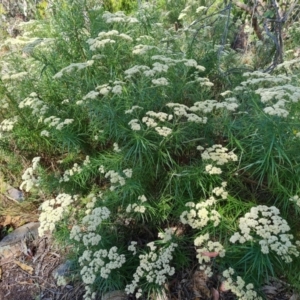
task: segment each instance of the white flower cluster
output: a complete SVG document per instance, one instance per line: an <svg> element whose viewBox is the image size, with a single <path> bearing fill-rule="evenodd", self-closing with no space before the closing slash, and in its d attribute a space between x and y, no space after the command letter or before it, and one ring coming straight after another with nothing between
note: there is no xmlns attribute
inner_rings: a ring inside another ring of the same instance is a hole
<svg viewBox="0 0 300 300"><path fill-rule="evenodd" d="M113 170L109 170L109 171L105 173L105 174L105 178L109 178L110 180L111 185L110 189L111 191L115 190L118 185L123 186L124 186L126 182L124 177L120 175L119 174L119 173ZM132 169L127 169L123 170L125 177L130 178L132 177ZM99 167L105 172L104 169L105 168L103 166Z"/></svg>
<svg viewBox="0 0 300 300"><path fill-rule="evenodd" d="M224 286L226 290L229 290L237 296L239 300L263 300L257 293L254 289L254 285L250 283L246 285L245 281L239 276L236 276L236 280L233 279L234 272L235 271L231 268L228 269L223 271L223 276L225 279Z"/></svg>
<svg viewBox="0 0 300 300"><path fill-rule="evenodd" d="M165 86L169 85L169 83L167 79L163 77L155 79L152 79L152 83L156 86Z"/></svg>
<svg viewBox="0 0 300 300"><path fill-rule="evenodd" d="M294 196L289 199L289 200L293 202L298 206L300 207L300 197L298 195L294 195Z"/></svg>
<svg viewBox="0 0 300 300"><path fill-rule="evenodd" d="M218 165L223 165L231 161L237 161L238 157L233 153L233 151L228 152L229 150L225 147L219 144L217 144L210 147L203 151L203 153L201 155L202 159L205 160L211 160L217 164Z"/></svg>
<svg viewBox="0 0 300 300"><path fill-rule="evenodd" d="M148 111L144 117L142 118L142 122L146 124L148 126L146 127L154 128L158 134L165 137L172 133L172 129L169 128L165 126L159 127L161 126L157 126L159 122L163 122L172 120L173 116L174 115L169 115L165 113L161 112L155 113L157 112L152 111ZM138 124L138 119L133 119L128 123L131 127L131 129L136 131L141 129L141 127L139 123Z"/></svg>
<svg viewBox="0 0 300 300"><path fill-rule="evenodd" d="M58 130L61 130L66 126L73 123L74 121L74 119L65 119L65 120L61 122L61 119L57 117L54 116L50 116L50 117L44 119L44 124L48 125L50 127L54 127Z"/></svg>
<svg viewBox="0 0 300 300"><path fill-rule="evenodd" d="M5 109L9 108L9 101L8 103L7 99L3 98L1 99L0 100L0 105L1 109Z"/></svg>
<svg viewBox="0 0 300 300"><path fill-rule="evenodd" d="M21 108L28 107L32 109L32 114L38 116L42 116L47 112L48 108L48 107L43 101L39 99L37 94L34 92L29 95L29 96L19 103L19 108Z"/></svg>
<svg viewBox="0 0 300 300"><path fill-rule="evenodd" d="M52 232L55 228L55 224L62 219L68 210L69 206L76 201L78 197L76 195L72 196L68 194L62 193L63 194L59 194L56 198L49 200L45 201L40 207L41 212L39 218L40 225L38 230L39 234L40 238L41 237L48 231Z"/></svg>
<svg viewBox="0 0 300 300"><path fill-rule="evenodd" d="M85 95L82 99L85 100L89 99L93 100L97 98L97 97L100 93L96 91L90 91L89 93ZM76 102L76 104L80 104L82 100L80 100Z"/></svg>
<svg viewBox="0 0 300 300"><path fill-rule="evenodd" d="M199 116L194 113L188 113L189 110L190 112L190 108L185 105L176 103L168 103L167 106L171 108L173 108L174 114L180 118L181 117L186 117L186 118L188 122L199 123L205 124L207 121L207 117L203 117Z"/></svg>
<svg viewBox="0 0 300 300"><path fill-rule="evenodd" d="M231 161L237 161L238 157L233 152L233 151L228 152L229 150L221 145L217 144L210 147L205 150L202 146L198 146L196 149L200 151L204 150L201 156L204 161L209 160L213 161L216 165L223 165ZM210 175L221 174L222 172L221 168L217 167L212 164L209 164L205 166L205 168L206 172L210 174ZM220 192L220 190L217 191Z"/></svg>
<svg viewBox="0 0 300 300"><path fill-rule="evenodd" d="M172 129L171 129L167 127L163 126L164 127L155 127L155 129L158 133L161 136L166 137L172 133Z"/></svg>
<svg viewBox="0 0 300 300"><path fill-rule="evenodd" d="M128 124L129 126L130 124L130 126L133 131L137 131L141 130L141 125L139 124L139 120L137 119L132 119Z"/></svg>
<svg viewBox="0 0 300 300"><path fill-rule="evenodd" d="M20 72L13 74L7 74L2 76L1 79L2 80L4 81L9 80L21 80L25 77L28 76L28 72L27 72L23 71L25 72Z"/></svg>
<svg viewBox="0 0 300 300"><path fill-rule="evenodd" d="M61 177L59 181L60 183L63 182L68 182L70 179L70 177L74 176L77 172L78 174L82 172L82 168L76 163L74 163L73 167L70 169L65 171L63 175L63 177Z"/></svg>
<svg viewBox="0 0 300 300"><path fill-rule="evenodd" d="M89 285L93 284L98 273L102 278L107 279L112 271L122 266L126 260L123 254L118 254L118 248L114 246L108 250L104 249L99 249L96 251L89 250L91 246L97 246L101 240L101 236L96 231L103 221L108 219L111 213L107 207L94 207L97 199L93 193L88 196L91 200L87 205L86 215L82 220L82 224L85 231L82 230L78 225L74 225L71 231L70 238L80 242L81 240L86 248L82 255L79 259L79 263L82 268L80 273L83 281L86 285L85 288L86 292L83 299L90 299L92 294L91 288Z"/></svg>
<svg viewBox="0 0 300 300"><path fill-rule="evenodd" d="M133 212L144 213L146 211L146 207L143 205L141 204L147 201L147 199L143 194L142 196L138 196L139 203L137 203L129 204L126 209L126 212L129 213Z"/></svg>
<svg viewBox="0 0 300 300"><path fill-rule="evenodd" d="M133 23L131 24L139 23L138 19L128 16L125 15L124 12L120 11L113 13L106 11L102 16L106 23L130 23L128 24Z"/></svg>
<svg viewBox="0 0 300 300"><path fill-rule="evenodd" d="M115 144L114 142L113 147L114 152L118 152L116 153L121 152L121 150L116 142Z"/></svg>
<svg viewBox="0 0 300 300"><path fill-rule="evenodd" d="M18 119L18 117L16 116L8 119L3 120L0 125L0 131L1 131L5 132L12 131L13 128L15 123L17 123Z"/></svg>
<svg viewBox="0 0 300 300"><path fill-rule="evenodd" d="M142 107L135 105L130 108L130 109L125 111L125 114L132 114L135 110L140 109L142 109Z"/></svg>
<svg viewBox="0 0 300 300"><path fill-rule="evenodd" d="M73 72L81 70L91 66L95 63L94 62L93 60L89 60L89 61L81 63L72 63L68 66L64 68L54 75L52 78L55 79L61 78L64 74L68 73L69 74L73 73Z"/></svg>
<svg viewBox="0 0 300 300"><path fill-rule="evenodd" d="M235 88L244 90L249 86L253 91L253 86L261 86L263 83L264 87L255 89L255 93L259 95L262 103L268 105L263 109L266 114L286 118L289 114L288 107L291 103L295 103L299 102L300 98L300 88L287 83L291 81L291 77L283 75L273 75L257 71L256 72L246 73L242 75L250 78L241 83L241 87Z"/></svg>
<svg viewBox="0 0 300 300"><path fill-rule="evenodd" d="M221 185L221 187L217 187L212 190L213 194L217 195L215 196L219 196L223 199L227 199L228 193L225 189L226 185L227 187L227 182L222 182Z"/></svg>
<svg viewBox="0 0 300 300"><path fill-rule="evenodd" d="M194 241L194 245L197 247L203 247L201 248L197 248L197 253L198 253L197 257L201 265L203 262L209 262L210 258L207 254L212 252L216 252L220 257L224 257L225 255L225 250L223 246L223 245L218 242L214 242L210 240L210 236L207 232L206 234L198 236Z"/></svg>
<svg viewBox="0 0 300 300"><path fill-rule="evenodd" d="M132 42L133 40L130 36L123 33L120 34L117 30L110 30L112 31L105 32L103 31L98 34L98 37L94 38L96 39L91 38L87 40L88 45L89 43L90 49L91 51L95 51L98 49L104 48L106 45L111 44L115 44L116 42L116 40L122 40L128 42Z"/></svg>
<svg viewBox="0 0 300 300"><path fill-rule="evenodd" d="M185 204L186 207L190 207L188 211L184 211L180 216L180 220L182 224L186 224L190 226L195 229L200 229L207 225L209 221L213 222L213 223L215 227L219 225L220 221L220 214L215 210L210 208L216 203L216 199L213 197L211 197L205 201L200 202L196 204L193 202L189 202Z"/></svg>
<svg viewBox="0 0 300 300"><path fill-rule="evenodd" d="M157 47L149 45L146 45L141 44L134 46L134 47L132 51L133 54L138 55L143 55L147 53L149 51L153 49L157 49Z"/></svg>
<svg viewBox="0 0 300 300"><path fill-rule="evenodd" d="M160 249L156 252L157 248L153 242L146 245L152 250L148 253L139 255L140 263L136 270L134 274L132 283L126 286L125 291L128 294L134 294L136 289L140 286L140 281L143 279L150 283L154 283L161 287L167 279L167 276L171 276L174 275L175 271L174 267L170 267L170 263L173 258L172 254L177 246L175 243L171 243L168 247ZM142 290L140 288L135 295L137 299L140 298L142 294Z"/></svg>
<svg viewBox="0 0 300 300"><path fill-rule="evenodd" d="M83 299L90 299L91 293L91 289L89 285L93 284L96 278L96 274L99 274L101 278L107 279L112 271L117 269L121 267L126 261L125 255L117 253L118 249L115 245L108 251L105 249L100 249L97 251L93 252L90 250L85 250L83 254L79 259L79 263L82 268L80 272L82 279L86 286L85 285L86 292Z"/></svg>
<svg viewBox="0 0 300 300"><path fill-rule="evenodd" d="M245 216L239 219L239 226L240 232L236 232L230 237L230 242L235 243L235 242L244 243L251 240L260 243L262 253L267 254L271 251L273 251L285 261L288 263L292 261L291 255L298 256L299 254L296 246L292 244L293 234L287 234L290 228L286 221L281 218L279 210L275 206L270 207L262 205L251 208L250 212L245 214Z"/></svg>
<svg viewBox="0 0 300 300"><path fill-rule="evenodd" d="M32 187L40 185L39 184L39 178L34 174L36 169L37 169L39 161L40 161L40 157L34 157L32 161L32 167L27 168L23 174L22 177L23 182L21 183L20 188L22 191L25 185L26 186L25 191L28 192L30 191Z"/></svg>
<svg viewBox="0 0 300 300"><path fill-rule="evenodd" d="M206 234L198 236L194 241L194 244L197 248L197 256L196 256L200 265L200 269L204 271L206 275L210 277L213 275L211 267L207 264L211 262L211 257L215 257L217 256L224 257L225 255L225 250L223 246L223 245L218 242L214 242L210 240L210 236L207 232Z"/></svg>
<svg viewBox="0 0 300 300"><path fill-rule="evenodd" d="M130 245L128 247L128 251L130 251L134 254L132 255L136 255L137 250L136 249L137 242L135 241L131 241Z"/></svg>
<svg viewBox="0 0 300 300"><path fill-rule="evenodd" d="M124 85L124 82L122 81L113 81L115 82L111 82L112 87L108 84L104 84L96 87L96 90L99 90L99 94L103 95L104 96L110 93L111 91L111 93L120 95L122 92L122 85Z"/></svg>
<svg viewBox="0 0 300 300"><path fill-rule="evenodd" d="M176 228L167 228L163 231L165 232L160 232L158 233L158 237L162 239L164 241L161 241L165 243L171 240L172 238L173 233L174 235L175 229Z"/></svg>
<svg viewBox="0 0 300 300"><path fill-rule="evenodd" d="M132 79L130 78L137 74L141 74L143 72L144 74L144 71L148 71L151 69L147 66L143 65L136 65L132 67L131 68L124 71L125 77L125 79Z"/></svg>

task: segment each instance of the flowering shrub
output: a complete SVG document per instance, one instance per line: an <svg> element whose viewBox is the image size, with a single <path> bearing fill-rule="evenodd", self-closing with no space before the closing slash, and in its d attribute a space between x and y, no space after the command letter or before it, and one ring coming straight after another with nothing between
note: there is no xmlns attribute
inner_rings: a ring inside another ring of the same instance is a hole
<svg viewBox="0 0 300 300"><path fill-rule="evenodd" d="M17 38L6 57L2 57L0 89L0 143L7 152L15 152L33 163L20 177L21 187L31 197L41 189L48 196L40 205L40 236L50 231L72 245L71 256L79 268L77 272L85 286L85 299L93 299L105 292L118 289L142 299L149 295L159 293L172 277L197 262L198 266L208 277L223 274L225 285L240 299L261 299L257 291L268 275L286 274L292 260L295 266L299 265L297 242L292 240L298 237L299 175L299 95L298 78L293 67L298 61L282 63L272 74L260 71L244 72L237 61L241 54L233 52L224 41L223 28L231 18L228 8L221 9L221 1L212 1L211 5L199 6L197 1L190 1L181 12L182 1L168 16L147 2L131 15L120 12L107 12L90 0L68 0L52 2L42 29L30 33L44 36L44 40L22 42ZM166 17L173 15L176 10L177 29L166 23ZM239 71L238 76L224 70L231 64ZM31 50L21 57L23 43ZM203 22L210 19L211 26Z"/></svg>

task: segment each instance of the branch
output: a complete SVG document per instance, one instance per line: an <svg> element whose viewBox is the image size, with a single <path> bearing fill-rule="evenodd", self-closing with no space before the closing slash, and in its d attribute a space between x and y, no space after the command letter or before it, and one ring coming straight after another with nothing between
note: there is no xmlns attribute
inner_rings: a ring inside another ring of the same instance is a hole
<svg viewBox="0 0 300 300"><path fill-rule="evenodd" d="M255 14L256 8L252 8L249 6L243 3L239 2L235 0L232 2L238 7L246 12L250 15L251 15L252 21L252 26L259 40L263 41L264 39L261 28L260 27L258 21L257 15Z"/></svg>

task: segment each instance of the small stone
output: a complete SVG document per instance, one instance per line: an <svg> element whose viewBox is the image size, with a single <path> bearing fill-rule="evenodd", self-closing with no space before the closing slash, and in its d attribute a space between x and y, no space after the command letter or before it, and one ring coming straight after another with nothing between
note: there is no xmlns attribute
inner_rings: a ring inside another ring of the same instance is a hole
<svg viewBox="0 0 300 300"><path fill-rule="evenodd" d="M54 270L52 274L54 278L57 278L59 276L69 276L70 274L70 269L72 265L72 262L69 260L68 259L65 263L61 264Z"/></svg>
<svg viewBox="0 0 300 300"><path fill-rule="evenodd" d="M19 202L22 202L24 200L24 196L23 192L15 188L11 188L7 190L7 193L9 197Z"/></svg>
<svg viewBox="0 0 300 300"><path fill-rule="evenodd" d="M100 298L103 300L127 300L128 298L128 296L124 291L119 290L115 291L109 292L102 296L104 297Z"/></svg>
<svg viewBox="0 0 300 300"><path fill-rule="evenodd" d="M15 244L21 241L27 237L33 237L33 239L37 238L38 236L38 230L40 223L38 222L31 222L29 223L24 225L18 228L11 233L4 237L0 242L0 247L2 247L8 245Z"/></svg>

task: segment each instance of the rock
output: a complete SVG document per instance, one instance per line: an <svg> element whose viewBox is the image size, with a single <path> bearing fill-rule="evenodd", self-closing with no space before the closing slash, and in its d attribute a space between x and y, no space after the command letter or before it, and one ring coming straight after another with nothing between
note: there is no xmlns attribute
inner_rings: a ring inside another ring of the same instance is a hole
<svg viewBox="0 0 300 300"><path fill-rule="evenodd" d="M24 196L23 192L11 186L3 180L3 176L4 175L0 174L0 193L2 194L9 199L14 201L21 202L24 200Z"/></svg>
<svg viewBox="0 0 300 300"><path fill-rule="evenodd" d="M22 202L24 200L24 196L23 192L15 188L12 187L7 190L7 192L8 196L13 199L19 202Z"/></svg>
<svg viewBox="0 0 300 300"><path fill-rule="evenodd" d="M70 269L72 265L72 262L69 260L68 260L64 263L59 265L52 273L53 277L56 278L59 276L66 276L70 275Z"/></svg>
<svg viewBox="0 0 300 300"><path fill-rule="evenodd" d="M119 290L117 291L109 292L103 295L101 299L104 300L126 300L128 299L128 295L123 291Z"/></svg>
<svg viewBox="0 0 300 300"><path fill-rule="evenodd" d="M38 230L40 223L38 222L31 222L29 223L24 225L18 228L11 233L4 237L0 242L0 248L8 245L15 244L23 240L24 238L33 236L33 240L34 239L38 237Z"/></svg>
<svg viewBox="0 0 300 300"><path fill-rule="evenodd" d="M3 260L7 260L18 257L21 253L20 246L19 244L15 244L11 245L8 245L0 247L0 253L1 263L3 263Z"/></svg>

